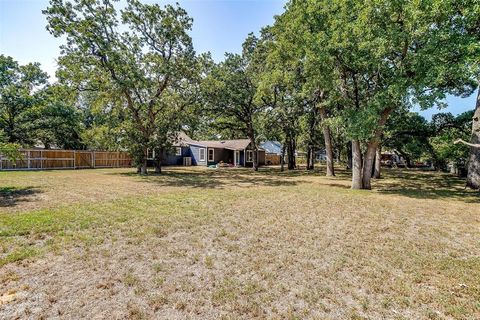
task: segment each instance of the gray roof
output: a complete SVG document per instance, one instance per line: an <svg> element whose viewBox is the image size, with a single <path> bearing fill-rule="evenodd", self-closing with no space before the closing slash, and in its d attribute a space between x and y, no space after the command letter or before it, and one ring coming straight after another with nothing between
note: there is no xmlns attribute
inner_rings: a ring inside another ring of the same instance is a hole
<svg viewBox="0 0 480 320"><path fill-rule="evenodd" d="M199 141L191 139L190 137L183 132L179 132L177 136L177 141L174 146L181 146L192 145L204 147L213 148L233 150L237 151L246 149L250 144L250 139L218 140L220 141L212 140L205 140ZM259 150L263 150L263 146L259 146Z"/></svg>
<svg viewBox="0 0 480 320"><path fill-rule="evenodd" d="M250 139L238 139L234 140L230 140L212 141L196 141L199 145L212 148L220 148L232 150L243 150L247 148L250 143ZM192 142L193 145L196 142Z"/></svg>

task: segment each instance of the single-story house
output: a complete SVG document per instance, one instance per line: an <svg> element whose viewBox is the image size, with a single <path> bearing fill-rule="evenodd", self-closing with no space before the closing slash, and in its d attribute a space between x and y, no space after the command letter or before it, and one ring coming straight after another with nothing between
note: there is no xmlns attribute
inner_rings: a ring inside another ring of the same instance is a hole
<svg viewBox="0 0 480 320"><path fill-rule="evenodd" d="M233 166L249 167L253 167L253 157L254 151L251 147L250 139L223 140L219 141L210 140L200 141L194 140L182 132L178 134L176 141L173 145L173 150L164 152L162 165L182 165L207 166L216 165L220 163ZM259 148L257 156L259 166L265 164L265 150ZM153 161L155 155L149 153L148 160Z"/></svg>

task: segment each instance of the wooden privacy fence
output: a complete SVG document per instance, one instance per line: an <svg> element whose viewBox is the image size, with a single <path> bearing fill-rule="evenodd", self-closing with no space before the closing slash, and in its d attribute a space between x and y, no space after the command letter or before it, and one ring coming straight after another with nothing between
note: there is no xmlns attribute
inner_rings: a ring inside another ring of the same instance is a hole
<svg viewBox="0 0 480 320"><path fill-rule="evenodd" d="M281 161L281 156L276 154L268 153L266 153L265 158L265 163L268 165L280 165Z"/></svg>
<svg viewBox="0 0 480 320"><path fill-rule="evenodd" d="M16 161L11 161L0 155L0 170L33 170L56 169L73 169L96 168L105 168L128 167L132 167L132 160L129 155L125 152L94 151L74 150L57 150L21 149L22 158Z"/></svg>

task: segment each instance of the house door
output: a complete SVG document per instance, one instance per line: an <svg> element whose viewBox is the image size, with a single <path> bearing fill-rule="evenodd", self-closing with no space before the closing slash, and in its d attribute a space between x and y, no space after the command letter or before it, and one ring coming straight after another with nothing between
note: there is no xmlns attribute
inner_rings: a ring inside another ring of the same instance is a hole
<svg viewBox="0 0 480 320"><path fill-rule="evenodd" d="M233 164L238 165L240 164L240 153L239 151L235 151L235 163Z"/></svg>

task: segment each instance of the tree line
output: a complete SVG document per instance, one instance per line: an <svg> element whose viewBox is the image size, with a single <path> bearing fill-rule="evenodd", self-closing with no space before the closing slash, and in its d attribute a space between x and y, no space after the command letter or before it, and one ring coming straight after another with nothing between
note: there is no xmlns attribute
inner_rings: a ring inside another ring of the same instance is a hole
<svg viewBox="0 0 480 320"><path fill-rule="evenodd" d="M36 63L20 67L12 58L2 56L1 128L7 142L29 144L38 141L63 147L79 148L128 149L142 173L147 174L147 150L155 150L159 158L170 147L180 129L197 138L230 138L249 137L255 150L263 139L281 141L289 170L295 168L295 151L306 150L307 169L313 169L315 152L324 147L327 158L327 175L335 175L334 156L351 165L353 189L371 189L371 177L378 177L381 149L395 149L410 162L428 156L437 168L444 168L448 162L468 169L467 183L474 188L480 188L480 152L477 148L452 144L455 139L469 140L472 145L480 142L479 117L480 101L476 106L476 111L455 117L449 114L439 114L429 122L410 111L414 106L423 109L443 106L446 95L469 96L478 88L480 76L480 9L474 0L396 1L308 0L287 2L284 13L276 17L273 25L264 27L257 36L252 33L245 39L240 53L227 53L223 61L215 63L209 54L196 54L189 33L194 22L179 5L145 4L137 0L130 0L120 9L110 0L52 0L44 12L48 22L47 29L54 36L65 40L58 60L57 83L48 85L45 75ZM161 158L156 160L156 171L161 172ZM254 156L254 169L259 168Z"/></svg>

